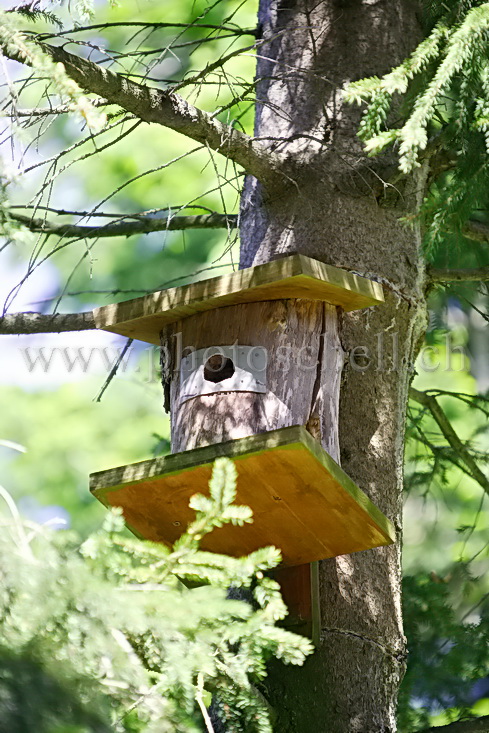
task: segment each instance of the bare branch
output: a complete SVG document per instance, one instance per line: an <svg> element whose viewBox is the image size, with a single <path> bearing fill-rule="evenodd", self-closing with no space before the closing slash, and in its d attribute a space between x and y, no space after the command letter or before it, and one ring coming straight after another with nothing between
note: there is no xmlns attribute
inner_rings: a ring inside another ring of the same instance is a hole
<svg viewBox="0 0 489 733"><path fill-rule="evenodd" d="M164 289L181 281L196 277L201 274L218 269L229 268L229 263L221 263L223 264L210 265L186 274L164 281L149 289L136 288L126 289L117 288L107 289L95 289L76 291L61 292L48 298L44 298L40 300L33 301L30 305L49 303L64 297L78 297L81 295L109 295L113 296L122 295L130 295L132 296L149 294Z"/></svg>
<svg viewBox="0 0 489 733"><path fill-rule="evenodd" d="M0 335L17 335L47 333L56 333L72 331L92 330L96 328L92 313L88 312L63 314L48 315L31 312L9 314L0 318Z"/></svg>
<svg viewBox="0 0 489 733"><path fill-rule="evenodd" d="M434 268L430 270L428 274L429 278L432 283L465 282L478 282L489 281L489 266L485 267L458 269L438 269Z"/></svg>
<svg viewBox="0 0 489 733"><path fill-rule="evenodd" d="M169 28L167 29L179 28L185 30L192 29L215 30L228 32L237 35L242 35L257 36L257 29L251 28L242 28L232 25L220 25L200 23L193 23L190 25L187 23L177 23L138 21L129 21L127 22L112 22L102 23L70 28L59 33L55 34L43 34L43 38L50 38L95 30L106 30L110 28L139 27L145 28L150 27L156 29Z"/></svg>
<svg viewBox="0 0 489 733"><path fill-rule="evenodd" d="M136 212L127 213L123 215L119 212L110 212L94 210L74 210L57 208L50 206L46 206L39 204L10 204L8 209L20 209L28 211L45 211L59 215L82 217L98 217L114 219L122 218L127 219L134 219L138 220L142 218L159 215L162 216L164 212L169 215L173 211L180 211L184 209L194 209L211 214L216 213L211 209L203 205L191 204L188 203L184 204L179 203L172 206L166 206L162 208L154 208ZM206 194L211 192L207 191Z"/></svg>
<svg viewBox="0 0 489 733"><path fill-rule="evenodd" d="M20 214L9 212L9 218L20 223L33 232L64 237L87 239L106 237L129 236L162 231L177 231L191 229L200 229L235 228L237 224L237 215L230 215L215 213L197 215L179 216L159 218L147 216L134 221L128 221L123 217L118 221L99 226L64 224L57 224L41 218L34 218Z"/></svg>
<svg viewBox="0 0 489 733"><path fill-rule="evenodd" d="M63 48L39 43L43 51L55 61L63 64L68 75L81 87L87 91L98 95L112 104L116 104L145 122L163 125L210 147L241 166L248 172L264 182L275 177L281 166L281 158L267 149L263 144L240 131L215 119L208 113L192 105L179 95L169 91L165 91L137 83L97 64L70 53ZM4 43L0 49L5 56L21 63L27 63L22 54L7 48Z"/></svg>
<svg viewBox="0 0 489 733"><path fill-rule="evenodd" d="M411 387L409 394L411 398L423 406L428 409L450 446L461 459L467 468L470 475L483 489L489 496L489 480L481 470L475 460L459 437L434 396Z"/></svg>
<svg viewBox="0 0 489 733"><path fill-rule="evenodd" d="M218 59L211 63L209 63L201 70L192 76L185 78L175 86L173 92L179 91L183 87L196 83L202 79L208 74L223 66L229 60L245 52L256 48L256 44L247 47L235 49L226 55Z"/></svg>
<svg viewBox="0 0 489 733"><path fill-rule="evenodd" d="M430 728L423 731L420 733L489 733L489 716L484 716L482 717L469 719L452 723L445 726Z"/></svg>
<svg viewBox="0 0 489 733"><path fill-rule="evenodd" d="M489 224L484 223L474 220L469 220L465 226L464 225L463 233L466 237L485 243L489 243Z"/></svg>
<svg viewBox="0 0 489 733"><path fill-rule="evenodd" d="M25 118L29 119L57 115L66 114L71 112L69 105L60 105L56 106L42 108L22 109L17 109L10 111L3 111L3 116L10 117L15 119L20 118ZM92 106L97 107L102 107L107 106L107 102L104 100L92 100Z"/></svg>
<svg viewBox="0 0 489 733"><path fill-rule="evenodd" d="M117 360L110 372L102 387L97 396L94 400L96 402L100 402L104 393L116 375L119 368L127 352L133 343L133 338L128 338L126 343Z"/></svg>

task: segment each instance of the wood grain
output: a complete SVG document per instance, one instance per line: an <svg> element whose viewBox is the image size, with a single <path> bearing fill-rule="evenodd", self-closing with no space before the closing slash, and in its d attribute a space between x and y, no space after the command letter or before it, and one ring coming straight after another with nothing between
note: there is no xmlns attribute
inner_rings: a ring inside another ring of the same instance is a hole
<svg viewBox="0 0 489 733"><path fill-rule="evenodd" d="M254 523L240 527L224 526L204 539L203 549L240 556L269 544L277 546L282 552L284 566L291 566L389 544L395 540L394 530L388 519L380 512L302 426L296 426L229 442L212 445L154 460L93 474L90 483L91 490L106 506L121 506L128 524L136 534L150 540L171 544L179 537L183 529L194 516L187 503L194 493L206 493L213 461L219 456L224 455L234 458L238 472L238 491L237 502L251 506L254 513Z"/></svg>

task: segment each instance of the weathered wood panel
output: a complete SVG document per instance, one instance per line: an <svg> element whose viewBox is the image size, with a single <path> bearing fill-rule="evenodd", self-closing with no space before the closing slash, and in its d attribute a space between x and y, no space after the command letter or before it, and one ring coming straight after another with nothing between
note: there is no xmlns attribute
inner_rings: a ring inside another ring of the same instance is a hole
<svg viewBox="0 0 489 733"><path fill-rule="evenodd" d="M235 305L196 315L176 323L171 330L165 329L164 346L172 353L173 376L171 388L172 453L294 425L308 425L316 438L324 439L333 457L338 457L337 412L339 396L339 378L343 362L343 355L337 332L337 314L334 306L316 301L300 300L285 300ZM206 347L236 344L247 346L258 346L266 349L267 357L267 393L231 392L200 396L184 401L180 399L180 358L190 348L197 350ZM327 403L328 409L321 410L322 420L316 417L319 402Z"/></svg>

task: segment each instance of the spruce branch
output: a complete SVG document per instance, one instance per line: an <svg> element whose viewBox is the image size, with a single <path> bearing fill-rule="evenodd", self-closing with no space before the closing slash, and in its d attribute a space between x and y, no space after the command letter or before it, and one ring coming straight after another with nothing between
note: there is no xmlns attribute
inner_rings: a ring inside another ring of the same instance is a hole
<svg viewBox="0 0 489 733"><path fill-rule="evenodd" d="M454 722L444 726L426 729L420 733L489 733L489 716L482 716L484 717L474 718Z"/></svg>
<svg viewBox="0 0 489 733"><path fill-rule="evenodd" d="M489 480L481 470L467 448L461 440L451 424L445 413L439 404L435 396L411 387L409 393L409 397L428 410L445 438L450 446L463 462L467 468L469 474L481 487L489 496Z"/></svg>
<svg viewBox="0 0 489 733"><path fill-rule="evenodd" d="M489 281L489 266L485 267L475 268L451 269L434 268L429 271L428 276L431 283L467 282L484 282Z"/></svg>
<svg viewBox="0 0 489 733"><path fill-rule="evenodd" d="M113 221L101 226L78 225L72 224L60 224L41 218L34 218L9 211L8 215L9 219L21 224L32 232L39 233L49 236L53 236L86 239L94 239L102 237L126 237L154 232L177 231L192 229L236 228L237 224L237 215L229 215L216 213L182 216L169 216L162 218L157 218L153 216L141 216L138 220L128 221L122 216L119 221Z"/></svg>
<svg viewBox="0 0 489 733"><path fill-rule="evenodd" d="M210 732L212 725L206 711L211 701L215 710L223 711L228 729L272 733L271 710L254 685L266 676L266 661L273 655L287 664L302 664L313 649L309 641L275 625L287 613L277 583L264 574L280 562L280 553L273 547L263 548L240 559L199 550L201 536L226 523L237 523L249 509L232 504L236 493L236 469L230 459L220 458L214 465L206 505L172 550L125 535L122 509L112 509L100 530L83 540L75 533L57 533L22 518L9 494L0 487L0 550L2 555L1 636L8 653L0 655L9 686L2 678L1 691L9 693L13 705L1 708L4 730L34 730L44 719L65 731L70 724L102 733L136 719L147 731L174 731L201 730L202 715ZM44 695L34 695L30 706L22 705L22 679L18 676L19 662L25 669L25 647L36 650L36 667L26 667L29 678L49 691ZM229 585L250 589L255 601L254 605L226 597ZM189 588L181 583L180 577L196 579L198 587ZM137 719L130 716L137 708Z"/></svg>
<svg viewBox="0 0 489 733"><path fill-rule="evenodd" d="M471 223L465 227L473 211L485 205L483 199L489 168L489 61L487 55L487 40L489 32L489 2L468 0L454 3L436 2L436 20L427 36L403 63L382 77L372 77L349 83L344 92L347 102L367 105L357 134L364 141L367 154L376 156L387 147L394 146L400 172L404 176L411 173L425 161L431 162L428 184L444 176L420 207L420 213L426 226L425 242L427 249L443 245L447 231L462 232L467 236L478 239L479 233ZM402 103L392 115L393 103L400 98ZM449 169L451 175L443 176Z"/></svg>
<svg viewBox="0 0 489 733"><path fill-rule="evenodd" d="M463 229L463 234L467 237L483 243L489 243L489 224L488 224L474 220L468 220Z"/></svg>
<svg viewBox="0 0 489 733"><path fill-rule="evenodd" d="M458 74L462 74L474 64L478 51L482 49L489 26L489 4L485 3L480 6L469 9L461 24L451 28L445 19L441 20L407 60L382 78L374 77L350 83L345 90L345 97L349 103L368 104L358 134L366 142L366 150L374 155L388 146L399 140L399 168L407 174L419 165L419 156L428 144L428 126L433 120L443 95L447 92ZM400 128L383 129L394 94L406 94L414 78L419 77L435 62L434 73L415 98L411 111ZM476 109L476 125L483 131L488 127L484 109ZM481 75L479 81L484 87L484 80Z"/></svg>
<svg viewBox="0 0 489 733"><path fill-rule="evenodd" d="M123 108L145 122L158 124L174 130L215 150L244 168L249 173L264 182L274 178L280 170L281 160L277 155L269 151L263 143L254 139L237 129L221 122L208 113L192 105L178 94L137 83L99 65L93 62L73 54L60 47L38 42L37 45L42 53L63 66L66 74L81 88ZM30 64L30 59L22 52L2 41L0 45L0 50L6 57L24 64Z"/></svg>
<svg viewBox="0 0 489 733"><path fill-rule="evenodd" d="M91 312L73 313L48 315L32 312L20 312L18 313L8 314L0 318L0 335L20 335L46 333L56 333L87 330L94 330L96 326Z"/></svg>

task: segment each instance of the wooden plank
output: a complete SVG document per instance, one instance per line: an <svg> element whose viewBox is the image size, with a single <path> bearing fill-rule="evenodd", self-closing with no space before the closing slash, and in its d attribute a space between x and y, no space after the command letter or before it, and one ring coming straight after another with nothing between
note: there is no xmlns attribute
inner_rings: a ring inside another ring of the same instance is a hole
<svg viewBox="0 0 489 733"><path fill-rule="evenodd" d="M272 572L273 578L280 584L282 596L288 609L288 614L281 625L295 632L310 637L315 646L319 646L321 629L320 620L319 581L318 562L288 567L279 567Z"/></svg>
<svg viewBox="0 0 489 733"><path fill-rule="evenodd" d="M106 506L121 506L128 524L135 533L147 539L172 544L194 516L188 505L190 497L196 492L206 493L213 462L219 455L234 458L238 472L238 491L237 502L251 506L254 513L254 523L240 527L225 526L216 530L203 541L203 549L240 556L269 544L279 547L282 552L284 566L292 566L388 544L396 541L392 525L302 426L295 426L224 443L216 444L177 454L93 474L90 478L90 489Z"/></svg>
<svg viewBox="0 0 489 733"><path fill-rule="evenodd" d="M295 254L260 265L188 285L156 292L143 297L94 309L93 315L98 328L159 345L159 334L164 326L197 313L235 304L285 299L303 299L324 301L348 311L380 304L384 300L381 284L301 255Z"/></svg>

